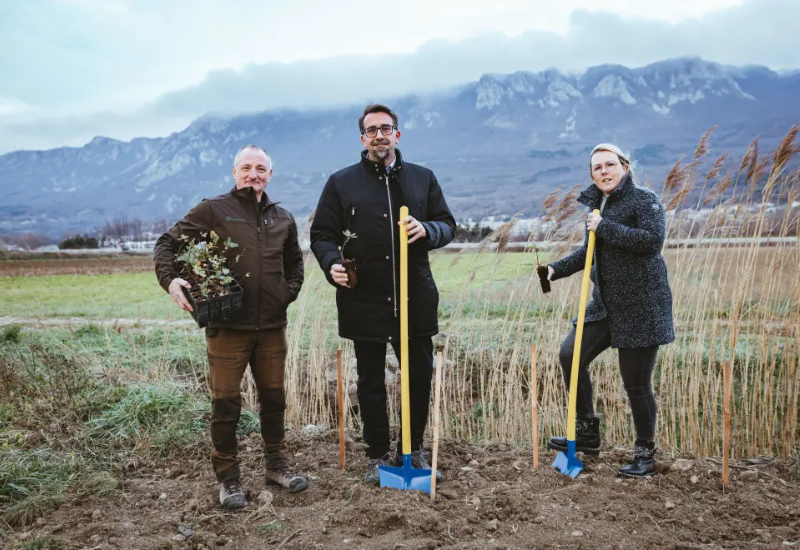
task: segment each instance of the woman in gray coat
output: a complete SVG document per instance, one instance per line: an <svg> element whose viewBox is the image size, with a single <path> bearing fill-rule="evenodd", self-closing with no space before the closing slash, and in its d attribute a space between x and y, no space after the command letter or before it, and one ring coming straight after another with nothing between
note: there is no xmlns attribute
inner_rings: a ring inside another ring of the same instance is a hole
<svg viewBox="0 0 800 550"><path fill-rule="evenodd" d="M581 351L577 397L576 449L587 454L598 455L600 446L599 420L594 414L592 386L588 365L609 346L618 349L621 376L629 399L637 438L633 450L633 461L619 469L619 476L642 477L655 474L654 435L657 409L652 387L652 375L659 347L674 340L672 296L661 251L665 238L665 216L663 206L654 193L637 185L629 157L613 144L600 144L593 149L590 159L590 171L594 184L582 192L577 201L590 208L585 231L594 230L596 234L595 256L591 273L593 288L592 301L587 305ZM585 264L588 239L582 247L565 257L548 265L548 278L553 281L581 271ZM561 347L560 361L567 388L570 380L575 334L574 327ZM567 451L566 438L551 438L548 448ZM600 216L590 212L599 209Z"/></svg>

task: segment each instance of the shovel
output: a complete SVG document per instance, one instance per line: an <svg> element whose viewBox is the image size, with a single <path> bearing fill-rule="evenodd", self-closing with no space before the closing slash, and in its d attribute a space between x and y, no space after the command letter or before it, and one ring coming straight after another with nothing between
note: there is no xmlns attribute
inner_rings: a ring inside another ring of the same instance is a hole
<svg viewBox="0 0 800 550"><path fill-rule="evenodd" d="M570 380L568 412L567 452L558 452L552 466L557 469L563 474L576 478L583 469L583 464L576 456L576 405L581 346L585 317L585 312L588 296L590 278L595 242L595 231L589 231L584 271L583 276L579 310L576 328L576 332ZM600 210L594 210L594 214L600 214Z"/></svg>
<svg viewBox="0 0 800 550"><path fill-rule="evenodd" d="M400 232L400 337L401 351L400 355L401 377L401 416L402 438L402 466L398 467L380 465L379 470L380 488L388 487L404 490L419 490L430 494L432 470L426 469L416 469L412 467L410 428L409 370L408 361L408 236L404 225ZM409 214L408 208L404 205L400 210L400 220L405 219Z"/></svg>

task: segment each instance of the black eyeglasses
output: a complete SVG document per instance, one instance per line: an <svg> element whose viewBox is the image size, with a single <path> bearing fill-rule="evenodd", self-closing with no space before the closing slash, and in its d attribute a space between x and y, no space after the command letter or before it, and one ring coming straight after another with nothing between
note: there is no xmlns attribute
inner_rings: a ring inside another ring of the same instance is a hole
<svg viewBox="0 0 800 550"><path fill-rule="evenodd" d="M376 137L379 129L382 135L386 136L391 134L396 128L395 126L386 124L379 127L373 126L367 127L361 132L368 137L372 138Z"/></svg>

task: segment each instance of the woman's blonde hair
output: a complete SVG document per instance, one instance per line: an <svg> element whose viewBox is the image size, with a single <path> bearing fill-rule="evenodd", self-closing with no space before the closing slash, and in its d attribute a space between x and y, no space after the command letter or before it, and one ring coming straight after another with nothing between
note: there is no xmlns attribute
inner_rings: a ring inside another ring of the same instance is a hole
<svg viewBox="0 0 800 550"><path fill-rule="evenodd" d="M622 165L626 167L630 173L632 182L638 186L638 182L635 171L636 165L635 161L632 161L629 155L625 153L616 145L609 143L601 143L594 147L590 155L590 176L592 172L591 159L595 153L604 151L613 153L613 154L617 155Z"/></svg>

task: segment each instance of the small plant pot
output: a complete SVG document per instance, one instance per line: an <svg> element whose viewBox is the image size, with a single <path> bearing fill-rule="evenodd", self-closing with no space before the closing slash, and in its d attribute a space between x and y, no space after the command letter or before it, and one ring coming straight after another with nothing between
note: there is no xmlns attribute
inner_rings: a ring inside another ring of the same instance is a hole
<svg viewBox="0 0 800 550"><path fill-rule="evenodd" d="M551 289L550 281L548 279L548 267L544 265L537 265L537 272L543 293L548 293Z"/></svg>
<svg viewBox="0 0 800 550"><path fill-rule="evenodd" d="M184 292L192 307L192 315L200 328L218 325L223 322L228 322L236 320L242 308L243 296L243 291L239 283L235 281L229 285L231 293L223 296L204 298L201 293L198 285L194 285L189 289L183 288Z"/></svg>
<svg viewBox="0 0 800 550"><path fill-rule="evenodd" d="M345 270L348 276L348 284L351 289L355 288L358 282L357 277L357 269L356 260L352 259L344 259L341 264Z"/></svg>

